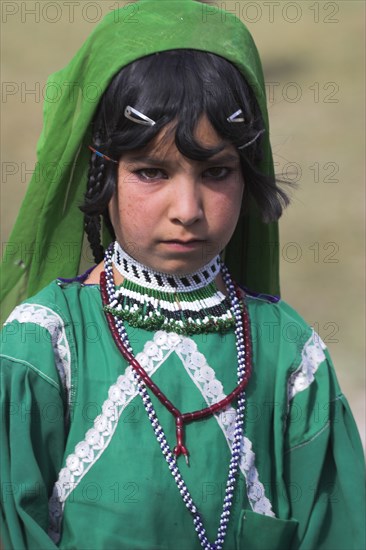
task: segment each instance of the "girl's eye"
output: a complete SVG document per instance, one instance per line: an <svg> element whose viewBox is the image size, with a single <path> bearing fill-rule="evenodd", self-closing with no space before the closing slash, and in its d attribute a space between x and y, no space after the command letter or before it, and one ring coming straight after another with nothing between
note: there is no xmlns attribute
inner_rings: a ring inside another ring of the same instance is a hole
<svg viewBox="0 0 366 550"><path fill-rule="evenodd" d="M135 174L141 179L147 181L164 179L167 177L164 171L161 170L156 168L143 168L145 169L140 169L135 171Z"/></svg>
<svg viewBox="0 0 366 550"><path fill-rule="evenodd" d="M232 171L232 169L225 167L213 167L204 171L203 176L203 178L207 179L220 180L224 179L229 176L229 175Z"/></svg>

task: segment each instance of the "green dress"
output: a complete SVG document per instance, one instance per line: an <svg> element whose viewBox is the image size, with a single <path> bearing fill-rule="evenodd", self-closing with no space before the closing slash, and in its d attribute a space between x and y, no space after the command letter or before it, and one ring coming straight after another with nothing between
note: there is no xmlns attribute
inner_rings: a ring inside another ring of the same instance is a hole
<svg viewBox="0 0 366 550"><path fill-rule="evenodd" d="M2 333L2 452L1 469L3 536L5 549L60 549L198 550L200 546L190 514L184 504L154 434L129 367L116 348L102 310L99 286L56 281L13 311ZM277 550L293 549L362 550L364 542L363 481L363 452L347 402L339 388L327 350L318 335L283 301L276 302L268 296L245 296L250 317L253 352L253 372L246 392L245 435L242 443L240 469L224 549ZM135 356L176 407L185 412L197 410L217 401L235 388L237 363L234 333L185 336L162 331L151 332L126 326ZM187 486L201 514L210 542L215 540L223 504L235 419L235 401L224 412L187 426L185 441L190 453L189 467L181 456L177 461ZM153 395L153 402L171 448L175 445L175 420Z"/></svg>

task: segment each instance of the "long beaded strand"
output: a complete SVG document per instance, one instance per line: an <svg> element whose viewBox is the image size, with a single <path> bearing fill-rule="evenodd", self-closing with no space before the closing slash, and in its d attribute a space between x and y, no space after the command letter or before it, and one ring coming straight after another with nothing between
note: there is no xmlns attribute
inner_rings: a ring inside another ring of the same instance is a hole
<svg viewBox="0 0 366 550"><path fill-rule="evenodd" d="M144 370L133 357L133 352L129 342L128 336L122 320L114 317L110 313L106 313L107 318L114 338L117 344L120 343L134 361L132 367L138 390L157 439L179 491L186 506L192 515L195 528L202 547L208 550L218 550L222 549L228 526L235 487L240 459L240 452L243 435L243 427L245 404L245 394L243 390L239 394L231 456L222 513L220 517L219 528L215 542L211 544L207 539L206 532L199 513L180 472L176 459L168 444L164 431L159 422L145 384L148 380L141 378ZM249 379L250 367L246 373L246 348L250 359L250 348L249 325L247 316L242 314L240 303L240 297L225 266L222 266L223 277L232 303L236 322L235 333L238 355L238 383ZM111 253L108 249L105 259L105 273L101 273L101 282L102 298L104 303L110 303L113 298L114 286ZM187 419L195 420L202 411L195 411L195 413L187 413ZM228 403L223 404L224 400L220 402L223 409ZM213 410L206 414L211 414L218 411ZM118 348L122 351L120 344ZM206 410L213 408L216 404ZM150 379L146 373L146 378Z"/></svg>

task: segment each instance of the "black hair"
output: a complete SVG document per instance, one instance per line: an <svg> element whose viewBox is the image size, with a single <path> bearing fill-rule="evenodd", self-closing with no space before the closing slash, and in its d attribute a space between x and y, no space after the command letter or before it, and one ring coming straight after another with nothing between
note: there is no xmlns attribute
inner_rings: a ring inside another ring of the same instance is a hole
<svg viewBox="0 0 366 550"><path fill-rule="evenodd" d="M285 192L277 186L275 178L262 173L258 167L262 157L263 134L254 139L264 128L264 122L254 94L242 75L230 62L212 53L183 49L157 53L137 60L126 66L115 76L102 98L92 125L92 144L97 150L113 159L119 160L124 152L143 148L149 144L168 123L174 124L176 148L185 156L195 160L204 160L218 153L223 147L205 149L194 138L195 127L204 113L215 130L223 139L238 148L245 185L244 196L252 195L265 222L277 220L281 216L283 208L289 201ZM102 261L104 251L100 239L100 220L102 215L113 235L107 208L116 188L118 165L93 153L91 157L85 201L80 208L85 214L85 228L96 262ZM157 122L154 126L145 126L131 121L123 114L128 104ZM231 123L226 119L240 108L245 122ZM239 148L254 140L247 148Z"/></svg>

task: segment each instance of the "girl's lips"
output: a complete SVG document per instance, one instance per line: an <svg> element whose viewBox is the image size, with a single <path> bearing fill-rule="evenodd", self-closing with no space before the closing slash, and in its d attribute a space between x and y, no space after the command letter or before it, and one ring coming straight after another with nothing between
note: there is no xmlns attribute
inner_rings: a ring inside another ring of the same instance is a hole
<svg viewBox="0 0 366 550"><path fill-rule="evenodd" d="M189 250L194 249L203 245L204 241L203 240L195 239L185 241L183 240L175 240L163 241L163 245L164 245L172 249L179 250Z"/></svg>
<svg viewBox="0 0 366 550"><path fill-rule="evenodd" d="M203 242L203 240L197 239L179 240L181 239L174 239L166 241L163 242L170 243L186 244L195 243L199 243Z"/></svg>

